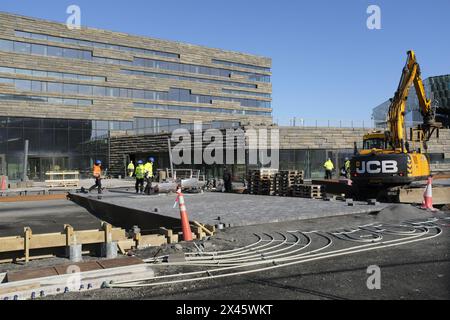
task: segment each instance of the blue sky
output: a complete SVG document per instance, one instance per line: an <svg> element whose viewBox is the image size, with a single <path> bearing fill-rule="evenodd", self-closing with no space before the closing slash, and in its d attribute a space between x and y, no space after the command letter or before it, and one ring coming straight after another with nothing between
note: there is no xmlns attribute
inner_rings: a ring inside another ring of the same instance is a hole
<svg viewBox="0 0 450 320"><path fill-rule="evenodd" d="M229 0L225 1L207 0L130 0L126 1L62 0L1 0L0 10L56 21L65 22L67 17L66 9L69 4L78 4L82 11L82 24L86 26L196 44L271 57L273 61L273 97L274 119L287 124L292 117L336 121L342 119L370 122L371 109L393 95L409 49L415 49L424 77L450 73L450 43L449 39L450 23L450 0L421 1L417 0L344 0L340 1L324 0L307 1L265 0ZM381 7L382 30L369 30L366 26L367 15L366 10L371 3Z"/></svg>

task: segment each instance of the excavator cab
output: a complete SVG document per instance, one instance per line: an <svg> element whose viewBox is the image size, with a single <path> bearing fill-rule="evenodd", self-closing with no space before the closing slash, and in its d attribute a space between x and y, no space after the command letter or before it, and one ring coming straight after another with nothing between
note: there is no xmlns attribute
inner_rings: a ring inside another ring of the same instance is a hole
<svg viewBox="0 0 450 320"><path fill-rule="evenodd" d="M383 152L384 149L386 149L386 141L384 132L380 131L374 131L367 134L363 137L363 146L362 150L358 150L360 154L366 154Z"/></svg>

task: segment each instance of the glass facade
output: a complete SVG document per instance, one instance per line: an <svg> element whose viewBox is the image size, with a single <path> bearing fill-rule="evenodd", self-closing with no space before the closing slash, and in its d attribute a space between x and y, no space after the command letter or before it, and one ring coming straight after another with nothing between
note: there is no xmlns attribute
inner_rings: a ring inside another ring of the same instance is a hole
<svg viewBox="0 0 450 320"><path fill-rule="evenodd" d="M157 78L164 79L168 79L182 81L189 81L206 83L219 84L228 86L232 86L250 88L257 88L257 85L237 82L213 79L209 79L194 77L174 75L170 74L152 72L133 70L123 69L120 71L124 74L134 75L141 76Z"/></svg>
<svg viewBox="0 0 450 320"><path fill-rule="evenodd" d="M6 73L22 75L50 78L69 80L86 81L91 81L106 82L106 77L92 76L73 73L54 72L50 71L30 69L18 68L4 67L0 66L0 73Z"/></svg>
<svg viewBox="0 0 450 320"><path fill-rule="evenodd" d="M15 33L16 36L25 38L41 40L71 44L96 48L109 49L128 52L135 53L143 54L154 55L171 58L179 58L178 54L160 51L138 48L124 46L92 41L70 38L63 37L59 37L38 33L31 32L27 32L16 30Z"/></svg>
<svg viewBox="0 0 450 320"><path fill-rule="evenodd" d="M267 116L271 116L270 112L257 111L245 110L227 109L221 108L196 107L190 106L166 105L154 104L138 103L134 103L134 106L140 108L144 108L158 110L167 110L176 111L195 112L216 113L231 114L254 115Z"/></svg>
<svg viewBox="0 0 450 320"><path fill-rule="evenodd" d="M243 106L252 107L267 108L271 108L271 102L259 100L227 97L205 95L191 94L190 90L185 89L171 88L168 92L137 89L131 89L115 87L97 86L92 85L76 84L35 80L0 77L0 83L15 85L16 90L21 91L59 93L74 95L78 95L105 97L115 97L139 99L169 101L177 101L208 104L212 104L214 100L221 101L226 101L239 103Z"/></svg>
<svg viewBox="0 0 450 320"><path fill-rule="evenodd" d="M155 134L172 131L181 128L193 130L194 124L181 124L179 119L151 118L137 118L133 121L106 121L26 118L14 117L0 117L0 171L12 180L21 180L23 175L23 163L25 151L25 140L29 141L27 177L32 180L44 180L46 172L54 170L78 170L84 176L90 176L91 168L95 160L101 160L107 169L109 158L108 145L111 132L118 131L132 131L137 134ZM213 128L219 129L236 128L240 126L240 122L224 121L215 121L211 123L202 124L204 129Z"/></svg>
<svg viewBox="0 0 450 320"><path fill-rule="evenodd" d="M346 157L350 158L354 155L352 149L331 150L321 149L310 150L312 149L299 149L293 150L285 149L280 151L279 157L280 163L280 170L304 170L306 179L323 179L325 174L323 165L328 158L331 158L335 166L334 178L338 178L340 168L344 165Z"/></svg>
<svg viewBox="0 0 450 320"><path fill-rule="evenodd" d="M432 100L432 106L435 108L437 121L442 122L445 127L450 127L450 75L445 75L441 76L431 77L423 81L427 97ZM406 113L405 117L407 126L411 127L423 122L418 99L417 94L412 86L409 93L406 106ZM382 128L386 128L386 120L390 104L390 101L386 101L373 109L372 115L376 127Z"/></svg>
<svg viewBox="0 0 450 320"><path fill-rule="evenodd" d="M36 102L40 103L53 104L61 105L78 106L90 106L94 103L92 100L80 99L76 99L57 97L50 97L30 95L30 96L26 95L8 94L0 94L0 100L13 101Z"/></svg>
<svg viewBox="0 0 450 320"><path fill-rule="evenodd" d="M130 122L98 121L81 120L0 117L0 158L4 159L5 165L3 169L12 181L22 179L25 140L29 140L28 177L34 180L45 180L45 172L53 170L79 170L83 173L89 173L94 160L99 159L107 163L107 156L108 131L132 129L134 123Z"/></svg>
<svg viewBox="0 0 450 320"><path fill-rule="evenodd" d="M271 69L267 67L263 67L247 64L233 62L215 59L212 59L212 62L216 64L219 64L228 66L244 68L262 71L266 72L270 72L271 70Z"/></svg>
<svg viewBox="0 0 450 320"><path fill-rule="evenodd" d="M86 60L101 63L136 66L150 68L168 70L188 73L201 74L221 77L230 78L232 74L247 76L249 81L262 82L269 83L271 77L268 75L239 71L235 70L224 69L174 62L163 61L154 59L142 58L135 57L132 61L127 60L96 57L93 56L92 51L51 46L25 42L0 39L0 51L13 52L25 54L32 54L65 58Z"/></svg>

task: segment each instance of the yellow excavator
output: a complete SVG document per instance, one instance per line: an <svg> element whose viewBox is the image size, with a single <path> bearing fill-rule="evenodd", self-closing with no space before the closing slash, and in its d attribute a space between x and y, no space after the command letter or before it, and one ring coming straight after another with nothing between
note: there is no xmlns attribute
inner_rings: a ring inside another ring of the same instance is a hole
<svg viewBox="0 0 450 320"><path fill-rule="evenodd" d="M392 188L405 187L417 180L426 180L430 173L430 166L427 151L427 143L435 133L439 136L440 123L435 122L435 115L431 102L427 97L421 77L420 67L413 51L408 51L406 64L403 70L398 88L390 102L387 120L387 131L372 131L363 137L363 148L359 150L355 147L355 154L351 162L351 178L356 190L360 193L365 193L375 197L384 199ZM412 84L414 86L418 99L423 122L416 127L409 130L409 140L407 136L407 130L405 126L405 115L407 98Z"/></svg>

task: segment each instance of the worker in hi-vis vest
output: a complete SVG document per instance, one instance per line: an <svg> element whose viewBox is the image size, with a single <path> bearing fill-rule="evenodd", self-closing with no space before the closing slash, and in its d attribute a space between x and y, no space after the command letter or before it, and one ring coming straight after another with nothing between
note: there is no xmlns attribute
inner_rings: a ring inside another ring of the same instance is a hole
<svg viewBox="0 0 450 320"><path fill-rule="evenodd" d="M143 161L141 160L140 159L137 163L137 168L136 166L135 173L136 183L135 185L136 193L143 193L144 189L145 167L144 169Z"/></svg>
<svg viewBox="0 0 450 320"><path fill-rule="evenodd" d="M345 159L345 163L344 167L345 165L346 177L348 179L350 179L351 166L351 162L349 158L347 156Z"/></svg>
<svg viewBox="0 0 450 320"><path fill-rule="evenodd" d="M134 173L135 169L135 167L133 161L129 161L131 162L128 165L127 170L128 168L128 173L129 177L132 177Z"/></svg>
<svg viewBox="0 0 450 320"><path fill-rule="evenodd" d="M99 160L97 160L94 165L93 168L93 176L95 180L95 184L89 188L89 192L91 192L93 189L98 188L98 193L101 194L102 192L101 176L102 172L102 162Z"/></svg>
<svg viewBox="0 0 450 320"><path fill-rule="evenodd" d="M143 191L147 194L150 194L152 190L152 184L154 175L153 172L153 165L155 161L156 160L152 157L149 157L148 160L144 166L145 172L145 183L146 181L145 191Z"/></svg>
<svg viewBox="0 0 450 320"><path fill-rule="evenodd" d="M325 171L325 179L330 180L332 179L332 173L334 169L334 165L331 159L332 158L328 158L324 165Z"/></svg>

